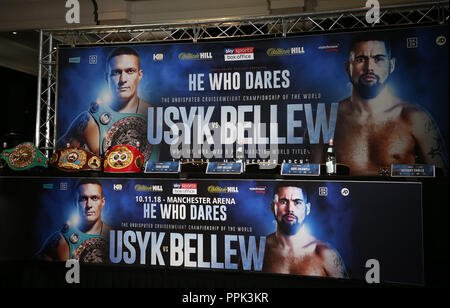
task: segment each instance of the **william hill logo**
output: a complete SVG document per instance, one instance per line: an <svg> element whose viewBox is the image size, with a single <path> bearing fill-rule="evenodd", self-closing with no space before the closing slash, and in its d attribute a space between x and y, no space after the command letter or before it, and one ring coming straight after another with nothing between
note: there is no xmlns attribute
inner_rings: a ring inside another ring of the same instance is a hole
<svg viewBox="0 0 450 308"><path fill-rule="evenodd" d="M295 55L304 54L305 52L304 47L302 46L298 47L293 47L285 49L281 48L269 48L266 52L268 56L276 56Z"/></svg>
<svg viewBox="0 0 450 308"><path fill-rule="evenodd" d="M211 52L190 53L185 53L183 52L178 55L178 59L181 60L204 60L213 59L212 54Z"/></svg>
<svg viewBox="0 0 450 308"><path fill-rule="evenodd" d="M153 185L149 186L138 184L136 184L134 188L136 192L137 191L141 191L154 192L162 192L163 190L163 189L162 185Z"/></svg>
<svg viewBox="0 0 450 308"><path fill-rule="evenodd" d="M211 193L239 193L239 191L238 187L223 187L210 185L209 187L208 185L208 192Z"/></svg>

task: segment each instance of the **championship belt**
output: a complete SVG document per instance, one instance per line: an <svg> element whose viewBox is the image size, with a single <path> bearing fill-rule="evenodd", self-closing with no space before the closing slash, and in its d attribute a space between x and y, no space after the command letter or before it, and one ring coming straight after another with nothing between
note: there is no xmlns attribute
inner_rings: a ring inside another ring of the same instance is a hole
<svg viewBox="0 0 450 308"><path fill-rule="evenodd" d="M0 170L6 166L6 162L3 158L3 153L4 152L0 153Z"/></svg>
<svg viewBox="0 0 450 308"><path fill-rule="evenodd" d="M67 242L69 246L69 254L71 259L79 260L84 263L106 263L108 259L108 255L107 242L103 236L99 235L94 235L86 234L82 232L76 228L72 226L65 224L61 230L61 233Z"/></svg>
<svg viewBox="0 0 450 308"><path fill-rule="evenodd" d="M34 167L39 166L47 168L48 164L48 158L43 155L33 143L29 142L24 142L11 149L7 149L2 152L1 158L5 160L8 165L12 170L19 171L29 169Z"/></svg>
<svg viewBox="0 0 450 308"><path fill-rule="evenodd" d="M144 164L144 158L143 154L139 152L139 150L132 146L128 145L117 145L119 146L114 146L107 152L106 157L104 161L104 172L120 173L141 172Z"/></svg>
<svg viewBox="0 0 450 308"><path fill-rule="evenodd" d="M66 172L85 171L101 171L101 158L90 152L89 152L84 149L75 147L68 146L68 147L60 149L54 153L52 155L49 162L51 166L59 169Z"/></svg>
<svg viewBox="0 0 450 308"><path fill-rule="evenodd" d="M147 119L143 115L134 113L121 113L114 111L107 106L95 102L90 105L89 113L96 121L100 131L100 156L107 152L109 148L118 145L130 145L138 149L144 156L145 160L158 161L159 152L157 147L151 145L147 139Z"/></svg>
<svg viewBox="0 0 450 308"><path fill-rule="evenodd" d="M74 259L79 260L84 263L105 263L108 257L107 252L107 248L106 243L104 239L100 237L91 238L86 240L74 251L73 256Z"/></svg>

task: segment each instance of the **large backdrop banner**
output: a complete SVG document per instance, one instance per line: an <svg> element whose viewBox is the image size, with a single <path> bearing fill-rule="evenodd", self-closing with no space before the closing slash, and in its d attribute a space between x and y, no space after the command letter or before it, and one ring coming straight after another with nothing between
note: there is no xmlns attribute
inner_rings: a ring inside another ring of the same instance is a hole
<svg viewBox="0 0 450 308"><path fill-rule="evenodd" d="M115 144L138 144L146 159L163 161L181 158L221 160L235 155L236 145L244 145L247 161L267 160L300 162L308 154L312 162L324 162L324 152L331 138L335 142L337 162L349 166L351 175L373 175L392 164L426 163L447 169L448 153L448 26L431 26L417 28L345 33L231 42L176 43L60 48L58 52L58 93L57 148L71 143L101 154Z"/></svg>
<svg viewBox="0 0 450 308"><path fill-rule="evenodd" d="M397 282L409 284L424 284L421 183L378 182L231 180L128 179L120 178L3 178L0 184L2 233L0 259L30 259L56 261L76 259L81 262L98 264L214 271L231 271L331 277L362 280L375 275L383 282Z"/></svg>

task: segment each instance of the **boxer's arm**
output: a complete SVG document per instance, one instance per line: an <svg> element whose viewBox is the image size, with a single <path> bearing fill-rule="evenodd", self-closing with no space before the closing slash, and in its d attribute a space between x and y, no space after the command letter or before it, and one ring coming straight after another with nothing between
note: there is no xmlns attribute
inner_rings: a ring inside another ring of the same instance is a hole
<svg viewBox="0 0 450 308"><path fill-rule="evenodd" d="M60 255L60 251L65 248L61 246L66 243L64 239L59 232L55 232L47 239L41 249L35 256L36 260L37 259L48 261L55 261L59 260L58 256Z"/></svg>
<svg viewBox="0 0 450 308"><path fill-rule="evenodd" d="M79 147L83 147L87 150L99 155L99 130L97 125L95 121L92 117L88 112L83 112L72 122L68 130L62 137L58 139L57 145L57 149L65 147L68 142L72 146Z"/></svg>
<svg viewBox="0 0 450 308"><path fill-rule="evenodd" d="M83 112L75 118L70 125L65 134L60 137L57 141L56 148L58 149L66 146L67 142L72 146L80 147L86 143L85 133L84 133L87 127L91 117L88 112Z"/></svg>
<svg viewBox="0 0 450 308"><path fill-rule="evenodd" d="M448 166L448 159L445 147L442 138L436 125L432 119L428 116L426 112L418 111L411 116L413 135L416 141L419 154L424 160L426 164L432 164L447 170Z"/></svg>
<svg viewBox="0 0 450 308"><path fill-rule="evenodd" d="M348 278L348 275L345 268L345 265L342 259L339 255L335 250L331 248L328 248L321 251L322 257L324 261L324 266L326 273L327 271L328 276L338 278Z"/></svg>

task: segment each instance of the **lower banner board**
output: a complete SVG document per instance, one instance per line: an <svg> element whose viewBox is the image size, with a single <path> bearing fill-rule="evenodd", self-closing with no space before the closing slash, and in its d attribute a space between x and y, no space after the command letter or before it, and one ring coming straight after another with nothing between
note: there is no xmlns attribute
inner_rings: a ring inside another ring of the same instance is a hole
<svg viewBox="0 0 450 308"><path fill-rule="evenodd" d="M128 266L159 267L206 270L258 272L293 275L320 276L359 280L378 279L382 282L396 282L410 284L424 284L421 183L272 180L190 180L143 178L138 179L120 178L43 178L13 177L0 179L1 223L1 260L14 259L34 259L54 261L77 259L81 262Z"/></svg>

